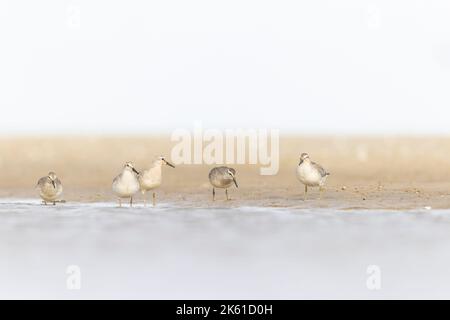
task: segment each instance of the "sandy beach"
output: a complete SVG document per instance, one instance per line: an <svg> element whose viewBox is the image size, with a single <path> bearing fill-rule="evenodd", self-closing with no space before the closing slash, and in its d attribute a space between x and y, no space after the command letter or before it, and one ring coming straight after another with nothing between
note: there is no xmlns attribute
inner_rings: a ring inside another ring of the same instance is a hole
<svg viewBox="0 0 450 320"><path fill-rule="evenodd" d="M180 165L173 169L165 166L157 206L144 208L141 195L137 196L134 208L118 208L111 190L111 181L126 161L133 161L139 170L150 164L154 156L165 155L170 159L171 137L118 137L21 137L0 139L0 298L115 299L291 299L329 298L334 299L448 298L450 294L448 268L450 205L450 138L410 138L282 137L280 144L280 172L273 176L260 176L259 165L236 165L239 188L230 189L232 201L225 201L223 192L218 192L217 201L211 202L211 189L207 177L210 165ZM318 200L318 190L313 190L308 201L303 201L303 188L294 176L299 155L305 151L331 173L323 199ZM50 170L56 171L65 185L64 199L67 203L43 207L34 189L36 181ZM367 285L367 268L374 265L382 271L382 288L372 291ZM69 290L67 268L74 265L81 269L81 290Z"/></svg>
<svg viewBox="0 0 450 320"><path fill-rule="evenodd" d="M261 176L259 172L260 165L235 165L240 188L229 190L233 200L228 202L219 201L225 197L219 190L217 203L211 203L211 187L206 176L213 165L178 165L176 169L164 168L163 185L158 192L158 200L185 206L224 206L235 207L248 205L257 206L298 208L379 209L410 209L428 207L440 209L450 208L450 161L450 137L324 137L282 136L280 140L280 168L278 174L271 176ZM118 174L126 161L133 161L138 169L145 169L156 155L164 155L170 159L171 149L175 144L169 136L93 137L84 136L58 138L50 136L46 137L4 137L0 139L0 196L10 198L36 198L35 182L50 170L56 171L65 186L64 199L69 202L83 202L116 201L110 189L112 178ZM313 160L321 164L331 173L327 185L327 190L322 200L318 200L318 190L311 189L308 202L303 202L303 186L296 180L295 171L301 152L308 152ZM137 195L137 202L141 201L141 195Z"/></svg>

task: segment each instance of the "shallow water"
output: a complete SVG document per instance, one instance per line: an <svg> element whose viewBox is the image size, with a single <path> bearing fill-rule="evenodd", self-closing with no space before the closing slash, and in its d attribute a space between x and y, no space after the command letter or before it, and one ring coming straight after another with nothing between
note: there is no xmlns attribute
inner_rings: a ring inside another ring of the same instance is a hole
<svg viewBox="0 0 450 320"><path fill-rule="evenodd" d="M185 208L165 203L153 208L117 208L114 203L70 203L44 207L36 200L3 199L0 203L0 298L109 298L226 299L375 298L450 298L450 210L372 211L364 210L346 211L331 209L301 209L253 207L229 208L225 201L220 208ZM69 265L78 265L81 271L81 290L68 290L66 284L67 278L66 269ZM366 285L368 265L378 265L381 271L381 290L369 290Z"/></svg>

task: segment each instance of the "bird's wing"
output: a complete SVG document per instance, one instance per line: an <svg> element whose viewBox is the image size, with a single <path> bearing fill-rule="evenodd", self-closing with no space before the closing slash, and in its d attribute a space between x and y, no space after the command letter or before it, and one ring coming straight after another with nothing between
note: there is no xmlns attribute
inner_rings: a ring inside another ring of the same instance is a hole
<svg viewBox="0 0 450 320"><path fill-rule="evenodd" d="M46 184L44 183L46 183L48 178L47 177L43 177L39 179L37 184L36 187L42 186Z"/></svg>
<svg viewBox="0 0 450 320"><path fill-rule="evenodd" d="M209 176L209 180L210 179L214 176L216 171L217 171L216 168L213 168L209 173L208 178Z"/></svg>
<svg viewBox="0 0 450 320"><path fill-rule="evenodd" d="M318 164L314 162L312 162L313 167L317 169L323 178L324 177L328 175L330 174L328 173L327 173L323 167Z"/></svg>
<svg viewBox="0 0 450 320"><path fill-rule="evenodd" d="M113 184L115 184L120 178L122 174L120 174L113 179Z"/></svg>
<svg viewBox="0 0 450 320"><path fill-rule="evenodd" d="M55 180L56 187L57 186L59 192L62 192L63 188L61 180L58 178Z"/></svg>

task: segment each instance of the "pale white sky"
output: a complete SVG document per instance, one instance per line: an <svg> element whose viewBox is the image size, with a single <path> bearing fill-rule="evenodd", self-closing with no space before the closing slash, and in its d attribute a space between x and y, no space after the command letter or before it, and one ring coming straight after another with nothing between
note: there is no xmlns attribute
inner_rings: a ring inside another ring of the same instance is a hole
<svg viewBox="0 0 450 320"><path fill-rule="evenodd" d="M450 1L363 1L359 0L323 1L248 1L244 0L138 1L87 0L69 1L11 1L1 0L0 8L0 133L135 133L193 127L195 121L202 121L205 128L264 127L311 133L450 133Z"/></svg>

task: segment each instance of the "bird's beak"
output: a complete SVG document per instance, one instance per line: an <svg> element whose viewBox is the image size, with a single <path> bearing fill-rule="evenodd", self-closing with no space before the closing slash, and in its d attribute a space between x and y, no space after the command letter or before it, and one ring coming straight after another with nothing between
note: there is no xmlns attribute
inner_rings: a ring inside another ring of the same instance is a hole
<svg viewBox="0 0 450 320"><path fill-rule="evenodd" d="M175 168L175 166L167 161L165 160L164 159L165 164L173 168Z"/></svg>
<svg viewBox="0 0 450 320"><path fill-rule="evenodd" d="M139 174L139 173L134 167L132 168L133 172L135 172L138 176Z"/></svg>
<svg viewBox="0 0 450 320"><path fill-rule="evenodd" d="M238 185L236 180L234 176L233 177L233 181L236 187L238 188Z"/></svg>
<svg viewBox="0 0 450 320"><path fill-rule="evenodd" d="M54 180L51 180L53 186L56 190L56 185Z"/></svg>
<svg viewBox="0 0 450 320"><path fill-rule="evenodd" d="M303 162L303 160L301 158L299 164L300 166Z"/></svg>

